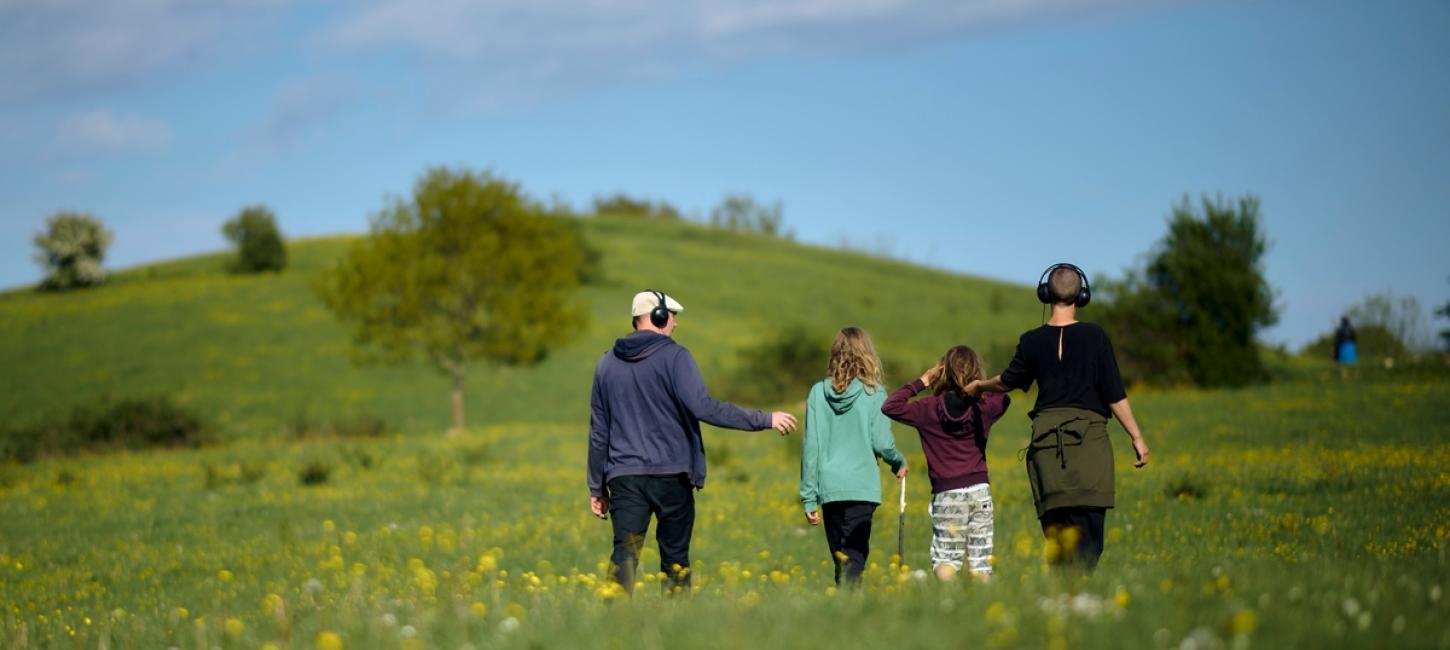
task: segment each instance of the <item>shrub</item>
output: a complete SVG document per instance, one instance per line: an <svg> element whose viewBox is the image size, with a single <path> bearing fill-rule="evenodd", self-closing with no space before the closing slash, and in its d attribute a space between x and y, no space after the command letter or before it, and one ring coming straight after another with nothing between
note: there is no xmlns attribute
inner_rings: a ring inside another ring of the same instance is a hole
<svg viewBox="0 0 1450 650"><path fill-rule="evenodd" d="M678 209L667 202L661 201L657 203L644 199L636 199L620 192L608 197L596 197L593 201L594 214L603 215L633 217L642 219L664 221L680 221L682 216Z"/></svg>
<svg viewBox="0 0 1450 650"><path fill-rule="evenodd" d="M299 469L298 475L299 483L305 486L312 486L324 484L329 480L332 469L331 466L319 460L312 460Z"/></svg>
<svg viewBox="0 0 1450 650"><path fill-rule="evenodd" d="M305 408L297 411L287 426L291 434L298 439L319 436L332 436L346 438L379 438L387 432L387 424L383 418L373 415L361 415L327 421L313 420Z"/></svg>
<svg viewBox="0 0 1450 650"><path fill-rule="evenodd" d="M124 399L116 402L104 401L99 404L76 406L67 416L51 419L29 427L10 430L0 437L0 457L27 462L44 455L66 455L82 451L118 448L137 449L151 447L188 446L202 443L206 432L203 421L199 415L166 396Z"/></svg>
<svg viewBox="0 0 1450 650"><path fill-rule="evenodd" d="M777 404L803 400L811 386L826 376L831 343L836 334L816 331L797 324L783 327L764 339L737 352L740 362L726 382L725 392L732 400L757 404ZM884 389L889 390L898 381L904 382L914 370L892 358L882 358Z"/></svg>
<svg viewBox="0 0 1450 650"><path fill-rule="evenodd" d="M1099 319L1113 338L1125 380L1140 379L1158 383L1191 383L1203 386L1236 386L1268 378L1255 339L1259 331L1277 321L1273 292L1264 276L1262 259L1269 246L1261 230L1258 198L1249 195L1232 202L1204 197L1197 209L1187 198L1173 208L1167 233L1149 256L1145 267L1130 273L1124 281L1094 283L1103 305Z"/></svg>
<svg viewBox="0 0 1450 650"><path fill-rule="evenodd" d="M774 237L793 239L793 233L784 229L783 206L780 201L767 205L760 204L752 196L739 194L729 194L711 211L710 222L711 227L734 231L754 232Z"/></svg>
<svg viewBox="0 0 1450 650"><path fill-rule="evenodd" d="M286 267L287 258L284 243L271 210L261 205L245 207L236 217L223 225L223 235L237 247L238 257L229 265L232 271L238 273L257 273L267 271L281 271Z"/></svg>
<svg viewBox="0 0 1450 650"><path fill-rule="evenodd" d="M105 280L106 274L102 264L106 247L110 245L113 237L96 217L83 213L59 212L48 218L46 232L35 234L34 243L41 250L35 259L45 267L46 275L39 288L46 291L61 291L98 285Z"/></svg>

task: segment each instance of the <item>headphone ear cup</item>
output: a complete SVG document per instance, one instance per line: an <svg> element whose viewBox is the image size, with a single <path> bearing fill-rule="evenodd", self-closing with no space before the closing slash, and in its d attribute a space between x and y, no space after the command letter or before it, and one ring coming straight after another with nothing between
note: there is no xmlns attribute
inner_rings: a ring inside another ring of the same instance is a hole
<svg viewBox="0 0 1450 650"><path fill-rule="evenodd" d="M1089 289L1085 285L1078 293L1075 303L1076 307L1081 308L1086 306L1091 301L1091 294Z"/></svg>
<svg viewBox="0 0 1450 650"><path fill-rule="evenodd" d="M1048 304L1052 302L1051 299L1049 286L1047 282L1042 282L1037 285L1036 291L1037 297L1041 303Z"/></svg>
<svg viewBox="0 0 1450 650"><path fill-rule="evenodd" d="M667 308L657 307L650 313L651 322L655 327L662 328L668 323L669 313Z"/></svg>

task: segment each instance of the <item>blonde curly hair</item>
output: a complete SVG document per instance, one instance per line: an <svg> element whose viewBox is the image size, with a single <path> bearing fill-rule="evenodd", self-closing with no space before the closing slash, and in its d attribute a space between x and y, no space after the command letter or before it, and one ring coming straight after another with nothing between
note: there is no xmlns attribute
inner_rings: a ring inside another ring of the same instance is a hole
<svg viewBox="0 0 1450 650"><path fill-rule="evenodd" d="M839 331L832 345L828 370L833 390L838 393L844 392L853 379L860 378L870 393L883 384L882 373L882 365L870 338L864 330L856 327L846 327Z"/></svg>

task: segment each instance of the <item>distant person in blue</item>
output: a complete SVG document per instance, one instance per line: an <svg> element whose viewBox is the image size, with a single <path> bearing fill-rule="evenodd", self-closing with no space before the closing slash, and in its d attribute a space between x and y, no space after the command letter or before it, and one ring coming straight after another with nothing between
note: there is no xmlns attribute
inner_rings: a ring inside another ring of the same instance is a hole
<svg viewBox="0 0 1450 650"><path fill-rule="evenodd" d="M1357 352L1356 333L1347 317L1342 317L1339 325L1335 333L1333 352L1335 360L1342 365L1354 365L1357 360Z"/></svg>

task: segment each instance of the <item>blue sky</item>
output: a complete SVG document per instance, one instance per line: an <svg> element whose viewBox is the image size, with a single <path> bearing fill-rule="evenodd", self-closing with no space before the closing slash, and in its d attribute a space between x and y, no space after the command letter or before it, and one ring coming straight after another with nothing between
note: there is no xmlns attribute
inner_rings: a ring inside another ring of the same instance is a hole
<svg viewBox="0 0 1450 650"><path fill-rule="evenodd" d="M31 237L56 209L97 213L117 235L107 263L113 268L224 247L219 225L246 204L267 203L289 236L362 231L387 194L405 194L426 166L443 164L490 168L540 197L558 196L582 208L596 195L624 191L704 215L728 192L783 201L787 225L805 242L854 245L929 265L1029 284L1052 261L1073 260L1096 276L1119 276L1162 236L1167 211L1186 194L1257 194L1272 247L1265 267L1280 296L1281 320L1263 339L1297 346L1328 329L1344 308L1376 290L1417 297L1427 310L1450 295L1450 142L1450 3L1078 0L497 0L365 0L343 4L302 0L114 0L98 5L71 0L0 0L0 287L38 281Z"/></svg>

